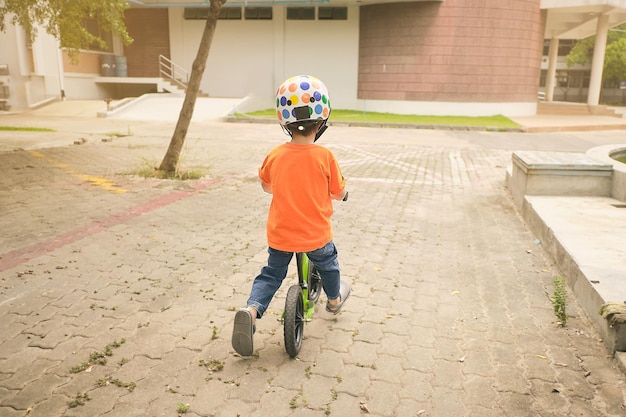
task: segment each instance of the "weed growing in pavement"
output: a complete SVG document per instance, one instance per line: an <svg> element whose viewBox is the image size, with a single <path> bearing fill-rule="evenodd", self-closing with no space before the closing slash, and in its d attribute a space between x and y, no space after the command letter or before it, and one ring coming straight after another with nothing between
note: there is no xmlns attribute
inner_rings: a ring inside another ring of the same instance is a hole
<svg viewBox="0 0 626 417"><path fill-rule="evenodd" d="M107 139L103 139L104 142L108 142L112 141L113 138L118 138L132 136L133 134L132 130L131 130L130 126L127 126L127 131L126 133L122 133L118 131L114 131L106 133L104 134L108 137Z"/></svg>
<svg viewBox="0 0 626 417"><path fill-rule="evenodd" d="M203 366L204 367L211 372L220 371L222 370L224 366L224 362L216 359L213 359L207 362L201 359L199 362L199 366Z"/></svg>
<svg viewBox="0 0 626 417"><path fill-rule="evenodd" d="M81 394L83 393L77 393L76 396L73 400L68 403L69 408L76 408L76 407L85 405L86 401L92 400L91 399L87 393Z"/></svg>
<svg viewBox="0 0 626 417"><path fill-rule="evenodd" d="M179 403L177 405L177 410L178 416L180 416L188 412L190 408L190 406L189 404Z"/></svg>
<svg viewBox="0 0 626 417"><path fill-rule="evenodd" d="M98 387L102 387L110 385L114 385L121 388L127 388L131 393L136 387L136 383L134 382L127 383L122 381L118 379L107 376L107 377L99 379L95 382Z"/></svg>
<svg viewBox="0 0 626 417"><path fill-rule="evenodd" d="M298 401L299 395L298 395L294 397L293 397L290 402L290 408L294 409L298 407Z"/></svg>
<svg viewBox="0 0 626 417"><path fill-rule="evenodd" d="M567 322L568 316L566 311L567 307L567 295L566 282L564 278L559 276L555 276L553 281L554 285L554 291L552 301L554 312L558 320L558 324L562 327L565 327Z"/></svg>
<svg viewBox="0 0 626 417"><path fill-rule="evenodd" d="M117 348L121 346L125 341L124 337L119 341L115 341L105 347L103 351L94 351L89 355L89 359L76 366L75 366L70 369L70 373L79 373L95 365L105 365L107 362L107 357L113 356L113 348Z"/></svg>

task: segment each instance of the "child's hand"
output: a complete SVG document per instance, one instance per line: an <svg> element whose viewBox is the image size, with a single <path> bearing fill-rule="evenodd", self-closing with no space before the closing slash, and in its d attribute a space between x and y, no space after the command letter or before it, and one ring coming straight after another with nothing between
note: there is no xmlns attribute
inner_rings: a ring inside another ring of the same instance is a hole
<svg viewBox="0 0 626 417"><path fill-rule="evenodd" d="M331 193L331 198L338 201L346 201L348 193L346 188L339 193L334 195L332 194Z"/></svg>
<svg viewBox="0 0 626 417"><path fill-rule="evenodd" d="M266 193L272 194L272 186L270 183L266 183L262 181L261 180L261 184L263 189Z"/></svg>

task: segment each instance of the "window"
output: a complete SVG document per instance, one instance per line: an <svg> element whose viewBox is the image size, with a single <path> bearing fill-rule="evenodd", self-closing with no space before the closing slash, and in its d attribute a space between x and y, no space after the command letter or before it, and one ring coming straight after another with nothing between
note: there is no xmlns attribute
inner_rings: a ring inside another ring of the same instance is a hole
<svg viewBox="0 0 626 417"><path fill-rule="evenodd" d="M241 20L242 18L242 12L241 7L224 7L220 9L220 12L218 17L219 19L228 20Z"/></svg>
<svg viewBox="0 0 626 417"><path fill-rule="evenodd" d="M558 52L558 56L567 56L570 52L576 43L576 40L570 39L561 39L559 41ZM546 39L544 42L543 55L545 56L549 55L550 40Z"/></svg>
<svg viewBox="0 0 626 417"><path fill-rule="evenodd" d="M315 20L315 7L287 7L287 20Z"/></svg>
<svg viewBox="0 0 626 417"><path fill-rule="evenodd" d="M318 7L318 20L347 20L347 7Z"/></svg>
<svg viewBox="0 0 626 417"><path fill-rule="evenodd" d="M209 7L204 7L202 8L184 8L184 19L189 20L207 20L209 13ZM218 19L227 20L240 20L242 17L242 12L240 7L222 7L219 12Z"/></svg>
<svg viewBox="0 0 626 417"><path fill-rule="evenodd" d="M273 16L272 7L245 7L245 20L271 20Z"/></svg>
<svg viewBox="0 0 626 417"><path fill-rule="evenodd" d="M99 43L93 42L88 46L88 50L95 51L108 52L112 52L113 38L111 31L105 31L100 28L96 19L86 19L83 23L84 28L91 34L100 38L106 43L106 47L101 47Z"/></svg>
<svg viewBox="0 0 626 417"><path fill-rule="evenodd" d="M208 8L185 8L184 11L184 19L189 20L206 19L208 16Z"/></svg>

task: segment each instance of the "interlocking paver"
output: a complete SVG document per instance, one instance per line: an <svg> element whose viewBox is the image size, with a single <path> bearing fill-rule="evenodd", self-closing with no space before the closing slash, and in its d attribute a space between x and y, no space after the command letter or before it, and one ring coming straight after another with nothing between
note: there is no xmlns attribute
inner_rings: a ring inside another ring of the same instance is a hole
<svg viewBox="0 0 626 417"><path fill-rule="evenodd" d="M172 125L108 120L27 119L15 115L14 123L49 125L61 129L50 139L87 137L86 144L0 153L5 175L0 177L0 333L0 416L129 416L176 415L177 403L190 404L190 416L362 416L558 416L565 415L618 416L625 412L626 379L607 353L595 329L571 296L569 326L558 328L549 297L553 276L559 273L521 220L504 186L504 171L513 149L546 149L550 144L570 150L620 140L616 132L547 135L332 127L320 142L334 151L349 180L350 201L335 205L335 235L343 274L353 282L353 293L342 314L334 318L323 311L325 299L304 332L306 337L298 360L289 359L283 349L281 317L287 283L282 288L255 333L255 357L239 358L230 347L233 311L245 303L252 280L266 261L265 220L270 199L259 187L255 171L268 150L285 139L276 125L209 123L191 127L183 165L208 167L207 182L148 180L127 174L150 162L156 164L165 151ZM122 338L126 342L112 349L106 363L75 374L70 369ZM132 135L101 143L105 131L133 131ZM86 392L91 400L71 409L67 403ZM218 371L202 366L212 360L224 366ZM134 390L114 384L135 382Z"/></svg>

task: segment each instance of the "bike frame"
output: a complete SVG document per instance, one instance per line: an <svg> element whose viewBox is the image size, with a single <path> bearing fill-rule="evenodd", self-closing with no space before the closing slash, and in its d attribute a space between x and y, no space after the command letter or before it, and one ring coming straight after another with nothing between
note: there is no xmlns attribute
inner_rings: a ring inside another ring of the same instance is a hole
<svg viewBox="0 0 626 417"><path fill-rule="evenodd" d="M316 303L311 302L309 298L309 282L310 274L309 274L311 262L305 253L299 252L296 254L296 258L298 274L298 282L301 288L304 302L304 309L306 321L310 321L314 312Z"/></svg>
<svg viewBox="0 0 626 417"><path fill-rule="evenodd" d="M296 252L297 269L298 279L298 285L294 284L289 287L285 301L285 308L279 320L284 325L284 333L285 349L289 355L293 358L297 357L302 344L305 323L310 322L314 313L316 304L319 300L323 287L322 281L319 273L305 252ZM347 201L347 192L342 200Z"/></svg>

